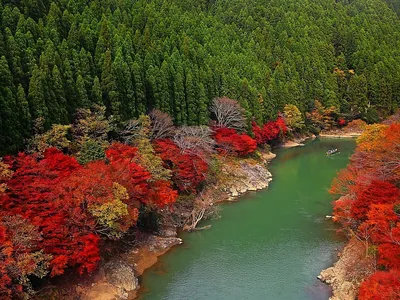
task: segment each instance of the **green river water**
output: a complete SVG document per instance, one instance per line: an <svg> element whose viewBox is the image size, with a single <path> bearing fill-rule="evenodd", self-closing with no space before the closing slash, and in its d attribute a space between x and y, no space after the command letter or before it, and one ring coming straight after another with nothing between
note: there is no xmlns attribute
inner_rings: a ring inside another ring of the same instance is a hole
<svg viewBox="0 0 400 300"><path fill-rule="evenodd" d="M221 218L205 222L200 225L212 224L212 228L208 230L181 234L185 244L176 247L160 258L157 264L145 272L141 279L142 288L139 300L158 299L189 299L193 300L218 299L315 300L327 300L330 295L330 288L316 279L320 271L335 262L336 251L343 243L343 239L336 235L336 226L324 217L331 212L331 197L327 192L331 182L339 169L345 167L355 146L354 140L329 139L310 142L303 147L276 150L277 156L271 163L269 168L274 176L269 189L243 196L239 202L222 205ZM326 157L325 150L337 147L341 152L331 157Z"/></svg>

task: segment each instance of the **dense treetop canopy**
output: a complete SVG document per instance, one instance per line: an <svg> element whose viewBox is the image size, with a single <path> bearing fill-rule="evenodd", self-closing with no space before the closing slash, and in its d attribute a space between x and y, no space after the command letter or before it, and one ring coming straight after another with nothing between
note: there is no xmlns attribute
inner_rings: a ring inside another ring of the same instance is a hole
<svg viewBox="0 0 400 300"><path fill-rule="evenodd" d="M156 108L171 115L175 124L199 125L208 123L210 102L216 97L226 96L238 100L245 109L260 124L275 117L285 104L294 104L303 112L311 110L316 99L328 107L333 105L343 113L374 119L378 110L383 115L393 112L400 100L400 56L399 51L400 33L399 18L392 8L396 8L396 1L368 0L349 1L273 0L225 0L217 1L169 0L92 0L34 0L30 1L2 0L0 6L0 153L11 152L21 149L24 139L34 134L36 119L43 118L45 130L55 123L69 124L76 109L97 104L105 105L109 116L118 124Z"/></svg>

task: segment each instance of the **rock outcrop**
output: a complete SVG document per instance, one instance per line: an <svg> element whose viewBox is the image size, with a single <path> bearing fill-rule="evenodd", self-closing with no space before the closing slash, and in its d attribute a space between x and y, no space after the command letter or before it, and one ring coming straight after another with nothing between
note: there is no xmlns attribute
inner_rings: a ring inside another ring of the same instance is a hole
<svg viewBox="0 0 400 300"><path fill-rule="evenodd" d="M101 268L98 275L99 279L86 290L84 292L81 298L85 300L123 300L128 299L128 293L139 288L138 278L135 275L134 267L128 263L125 259L117 258L109 261Z"/></svg>
<svg viewBox="0 0 400 300"><path fill-rule="evenodd" d="M176 245L182 244L183 242L181 238L173 237L167 237L151 236L149 240L149 250L153 252L156 252L163 251L172 247Z"/></svg>
<svg viewBox="0 0 400 300"><path fill-rule="evenodd" d="M177 229L175 227L169 226L164 226L160 228L159 231L158 235L162 237L176 237L177 235Z"/></svg>
<svg viewBox="0 0 400 300"><path fill-rule="evenodd" d="M323 270L318 277L318 279L332 286L333 295L329 300L355 300L357 297L358 289L362 281L367 277L374 272L374 262L373 258L365 256L365 248L363 244L355 238L353 236L343 250L338 261L336 262L334 266Z"/></svg>
<svg viewBox="0 0 400 300"><path fill-rule="evenodd" d="M228 193L229 197L228 200L232 201L241 195L249 191L255 191L263 189L268 187L271 180L272 182L272 174L267 170L265 161L263 164L257 164L251 163L247 161L241 161L239 164L235 165L224 166L222 171L228 176L232 178L226 181L223 186L223 190Z"/></svg>
<svg viewBox="0 0 400 300"><path fill-rule="evenodd" d="M104 266L104 271L108 282L116 287L125 291L131 291L137 289L139 285L138 280L135 276L134 270L133 266L132 266L125 261L117 259L119 260L112 260Z"/></svg>

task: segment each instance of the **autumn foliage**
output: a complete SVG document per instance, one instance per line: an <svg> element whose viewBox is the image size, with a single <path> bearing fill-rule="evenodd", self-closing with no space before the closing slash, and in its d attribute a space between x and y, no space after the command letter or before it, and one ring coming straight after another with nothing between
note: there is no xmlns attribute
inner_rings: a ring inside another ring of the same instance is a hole
<svg viewBox="0 0 400 300"><path fill-rule="evenodd" d="M339 118L337 121L337 125L340 127L342 127L346 125L347 123L347 121L343 118Z"/></svg>
<svg viewBox="0 0 400 300"><path fill-rule="evenodd" d="M111 129L109 121L104 116L105 110L101 107L79 110L75 122L71 125L55 125L48 131L37 135L31 141L29 151L0 159L0 298L26 297L34 291L29 281L31 277L59 276L69 268L80 274L93 272L101 261L100 252L105 241L122 239L129 230L140 230L135 227L140 219L139 210L143 208L148 211L172 211L179 194L196 195L202 192L210 171L210 161L227 155L245 156L254 152L257 146L283 136L288 131L283 118L266 123L261 128L253 124L255 139L241 131L247 123L239 104L233 100L215 101L215 114L220 117L217 127L197 126L183 126L175 129L169 116L161 112L153 112L150 117L142 115L139 119L127 122L125 129L121 130L117 139L126 143L108 140ZM230 122L230 116L235 116L235 122ZM236 125L236 129L222 125L230 126Z"/></svg>
<svg viewBox="0 0 400 300"><path fill-rule="evenodd" d="M350 121L344 129L345 131L356 132L361 132L367 127L367 123L364 121L360 119L357 119Z"/></svg>
<svg viewBox="0 0 400 300"><path fill-rule="evenodd" d="M343 196L334 202L334 219L342 224L343 228L363 242L366 248L366 255L374 254L379 268L384 270L373 274L362 283L359 294L359 300L374 299L400 299L400 188L400 123L394 123L390 125L375 124L367 126L363 133L357 140L357 148L347 168L339 173L332 185L331 192Z"/></svg>
<svg viewBox="0 0 400 300"><path fill-rule="evenodd" d="M0 299L24 298L33 292L28 276L35 276L41 278L47 275L48 271L49 263L52 257L44 253L43 251L36 248L37 243L42 239L36 227L32 225L26 220L19 216L2 216L0 219Z"/></svg>
<svg viewBox="0 0 400 300"><path fill-rule="evenodd" d="M172 180L175 184L180 192L186 192L195 193L200 185L205 181L209 166L201 157L183 152L181 150L171 139L160 139L153 142L156 151L161 157L166 167L172 171Z"/></svg>
<svg viewBox="0 0 400 300"><path fill-rule="evenodd" d="M355 194L355 199L352 204L351 209L351 216L358 220L365 220L367 216L368 212L372 205L377 204L392 204L397 202L400 198L400 190L396 186L389 182L376 180L372 180L367 186L360 185Z"/></svg>
<svg viewBox="0 0 400 300"><path fill-rule="evenodd" d="M253 120L252 125L252 127L255 138L257 145L262 145L268 143L268 142L279 138L280 135L285 135L288 130L286 125L284 119L280 117L278 117L276 121L270 121L266 123L261 127L257 125Z"/></svg>
<svg viewBox="0 0 400 300"><path fill-rule="evenodd" d="M137 163L135 162L138 155L140 155L134 147L118 143L114 143L106 152L106 155L109 160L112 171L114 181L119 183L127 189L131 201L140 202L144 204L159 207L163 207L174 202L177 197L177 192L173 190L171 184L165 180L153 180L151 173Z"/></svg>
<svg viewBox="0 0 400 300"><path fill-rule="evenodd" d="M338 113L338 109L334 106L328 107L324 107L320 101L316 100L314 102L314 106L313 110L309 113L306 113L306 116L313 125L314 126L319 130L331 130L336 123L336 121Z"/></svg>
<svg viewBox="0 0 400 300"><path fill-rule="evenodd" d="M78 265L81 270L93 270L94 266L99 259L98 246L99 239L92 234L91 228L94 222L86 222L85 213L79 203L63 200L57 191L69 177L82 168L77 162L75 158L65 155L55 148L50 148L45 151L43 159L39 159L36 155L28 155L22 154L8 161L14 171L13 177L6 183L10 192L0 197L0 204L4 213L18 215L27 220L33 225L37 227L43 239L37 242L37 246L53 256L51 263L51 275L61 274L65 267ZM80 226L81 222L85 222L85 226ZM86 254L90 249L91 256ZM92 251L92 247L98 250ZM87 256L87 260L82 259Z"/></svg>
<svg viewBox="0 0 400 300"><path fill-rule="evenodd" d="M177 192L173 190L170 182L161 180L152 180L150 173L134 161L138 154L136 148L116 143L106 151L107 160L94 161L82 166L72 157L64 154L56 148L47 148L42 156L37 154L20 154L15 157L7 157L5 161L13 173L5 182L7 191L0 195L1 217L18 216L36 228L40 237L34 240L33 249L43 249L43 254L49 255L49 271L52 276L62 274L66 268L76 267L80 273L94 271L100 259L99 250L102 238L109 239L120 238L137 220L140 203L156 207L163 207L176 201ZM4 264L11 260L8 257L11 247L2 248ZM2 279L4 289L10 284L6 273ZM0 233L3 240L10 235L0 226ZM22 275L27 272L21 270Z"/></svg>
<svg viewBox="0 0 400 300"><path fill-rule="evenodd" d="M238 133L235 129L227 128L214 128L214 138L216 142L219 153L226 154L231 154L239 156L244 156L251 153L255 151L257 147L257 142L246 134L242 134Z"/></svg>
<svg viewBox="0 0 400 300"><path fill-rule="evenodd" d="M400 299L400 272L395 270L394 271L386 272L380 271L376 272L361 284L359 292L359 299L370 300L393 300Z"/></svg>

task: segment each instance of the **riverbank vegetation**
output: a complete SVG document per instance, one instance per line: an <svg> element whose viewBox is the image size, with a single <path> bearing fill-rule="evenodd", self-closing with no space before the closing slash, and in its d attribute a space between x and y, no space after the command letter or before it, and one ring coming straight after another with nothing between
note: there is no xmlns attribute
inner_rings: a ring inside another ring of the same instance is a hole
<svg viewBox="0 0 400 300"><path fill-rule="evenodd" d="M76 112L74 122L68 125L53 124L50 130L45 131L40 119L35 123L38 133L30 139L25 151L13 156L6 156L0 160L0 206L1 252L0 295L4 298L27 296L34 293L31 278L50 278L64 274L66 270L81 274L95 271L101 260L110 255L109 251L115 251L116 241L134 241L138 232L158 232L162 227L195 230L198 222L216 212L214 204L226 192L234 197L248 189L255 190L267 186L271 176L260 164L265 162L264 153L269 152L270 146L281 142L289 134L293 136L310 128L340 126L340 116L324 114L326 109L310 111L316 123L309 118L305 120L295 105L285 105L284 113L260 126L254 120L250 125L245 110L237 101L224 97L214 99L210 108L213 118L209 126L175 126L170 115L154 109L147 115L125 122L123 127L114 126L111 118L106 118L106 107L96 105L89 109L80 109ZM209 188L217 183L216 189ZM228 169L235 170L233 175Z"/></svg>
<svg viewBox="0 0 400 300"><path fill-rule="evenodd" d="M284 139L346 126L360 127L393 113L400 100L399 18L382 0L344 1L269 1L170 1L58 0L20 1L2 0L0 4L0 154L4 156L0 163L0 298L32 295L31 279L58 276L71 269L79 273L91 272L97 267L110 242L133 236L136 230L156 232L162 222L192 230L206 213L204 206L205 188L214 182L225 159L260 158L264 150ZM376 125L366 131L374 138L360 152L369 153L377 147L382 128ZM395 191L385 185L378 190Z"/></svg>
<svg viewBox="0 0 400 300"><path fill-rule="evenodd" d="M342 1L268 1L178 1L125 1L40 0L36 2L2 0L0 7L0 154L15 153L23 148L24 140L35 134L36 120L42 119L46 131L54 124L71 124L77 108L88 108L95 104L106 106L106 116L111 116L117 125L146 113L155 108L169 114L177 125L208 125L210 102L216 97L226 96L238 100L248 116L252 115L259 126L274 118L288 104L296 105L303 114L317 107L314 100L318 99L326 108L333 107L351 119L357 116L374 123L379 116L393 113L399 101L400 59L398 54L399 32L399 18L390 7L397 7L392 0L389 7L382 0Z"/></svg>
<svg viewBox="0 0 400 300"><path fill-rule="evenodd" d="M217 119L209 126L187 126L175 127L169 115L156 110L135 120L127 121L122 130L115 130L105 115L105 108L100 106L78 110L74 122L69 125L53 125L51 129L35 135L31 140L26 151L14 156L6 156L0 162L0 239L1 243L0 270L0 294L2 299L25 296L33 293L30 278L53 277L64 273L66 269L73 269L80 274L94 271L98 265L109 241L116 241L134 234L136 230L157 231L160 223L194 229L199 221L209 213L206 205L201 206L204 187L212 182L224 157L245 157L251 155L257 158L257 146L264 148L267 142L278 141L288 131L282 116L265 124L258 134L264 138L256 140L243 131L247 124L244 111L237 101L226 98L214 99L213 109Z"/></svg>
<svg viewBox="0 0 400 300"><path fill-rule="evenodd" d="M355 237L365 245L365 255L373 258L375 262L375 271L361 283L358 299L362 300L373 299L400 299L400 279L399 275L400 265L400 169L400 132L399 113L390 118L382 124L368 125L361 136L357 140L357 147L347 168L341 171L333 182L330 193L341 196L334 204L334 219L342 225L344 231L351 236Z"/></svg>

